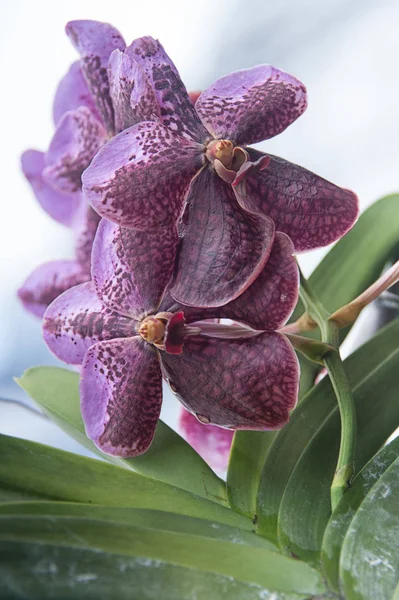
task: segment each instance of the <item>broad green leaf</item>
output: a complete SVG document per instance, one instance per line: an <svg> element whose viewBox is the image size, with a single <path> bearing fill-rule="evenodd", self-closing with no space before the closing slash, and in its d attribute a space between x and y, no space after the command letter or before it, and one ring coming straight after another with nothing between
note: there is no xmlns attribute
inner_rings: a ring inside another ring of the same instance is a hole
<svg viewBox="0 0 399 600"><path fill-rule="evenodd" d="M312 438L296 465L286 486L279 510L278 525L280 546L287 552L310 562L318 562L324 531L331 513L330 487L334 474L338 456L340 436L340 414L336 407ZM352 389L357 413L357 425L358 433L355 457L356 472L360 471L399 425L399 404L398 400L399 378L399 346L395 351L360 383Z"/></svg>
<svg viewBox="0 0 399 600"><path fill-rule="evenodd" d="M249 431L237 431L234 435L230 456L227 477L227 490L230 506L238 512L253 518L256 511L256 499L259 485L260 475L267 453L275 436L276 432L272 431L265 432Z"/></svg>
<svg viewBox="0 0 399 600"><path fill-rule="evenodd" d="M399 194L393 194L380 199L363 212L353 229L341 239L337 243L320 263L310 277L309 282L313 290L328 311L333 312L353 299L362 292L379 277L386 263L394 256L399 244ZM320 367L305 358L300 357L301 371L301 395L307 392L312 386ZM291 320L296 320L303 312L303 304L299 302ZM341 332L341 342L349 331L348 327Z"/></svg>
<svg viewBox="0 0 399 600"><path fill-rule="evenodd" d="M253 526L250 520L220 505L165 483L131 471L93 459L84 457L32 442L0 434L0 489L5 497L8 490L26 495L26 499L36 498L108 505L152 509L194 516L250 530Z"/></svg>
<svg viewBox="0 0 399 600"><path fill-rule="evenodd" d="M86 435L80 411L79 384L79 375L71 371L54 367L36 367L27 370L17 382L33 399L40 408L63 430L83 445L107 461L165 482L220 503L227 504L226 486L195 451L180 436L161 421L159 421L151 448L143 455L135 458L122 459L102 453Z"/></svg>
<svg viewBox="0 0 399 600"><path fill-rule="evenodd" d="M330 586L338 591L339 575L339 563L341 548L351 522L363 500L370 490L378 481L383 474L399 456L399 437L381 449L369 462L356 477L351 487L346 491L332 515L324 533L321 556L322 560L323 572L325 573Z"/></svg>
<svg viewBox="0 0 399 600"><path fill-rule="evenodd" d="M163 511L122 507L114 507L79 503L42 501L38 502L27 501L29 502L16 502L0 504L0 517L7 515L20 516L51 516L82 517L140 526L158 531L171 531L177 533L183 533L201 537L217 539L235 543L277 550L274 546L264 538L254 533L213 521Z"/></svg>
<svg viewBox="0 0 399 600"><path fill-rule="evenodd" d="M54 573L58 571L61 562L57 558L57 549L65 548L88 549L125 557L125 566L129 569L128 557L151 569L153 578L159 578L158 569L168 564L189 569L194 569L254 586L253 593L263 589L286 593L315 595L326 591L320 575L305 563L293 560L266 549L168 531L159 531L140 526L116 523L86 518L23 516L13 517L0 517L0 562L3 573L9 579L13 569L18 569L15 563L21 561L17 548L24 553L25 574L19 573L22 581L34 573L39 576L50 566L41 558L37 560L38 545L53 546L55 551L49 557L54 566L50 567L52 578L46 573L45 580L55 580ZM77 553L73 562L78 573L86 577L86 583L90 583L89 572ZM161 585L168 589L168 578L161 577L158 581L159 598L165 598ZM194 587L190 593L194 599L198 594ZM119 577L123 577L124 570L120 568Z"/></svg>
<svg viewBox="0 0 399 600"><path fill-rule="evenodd" d="M346 600L389 600L394 594L399 581L399 457L395 462L388 468L368 493L351 522L343 543L340 562L340 577Z"/></svg>
<svg viewBox="0 0 399 600"><path fill-rule="evenodd" d="M306 396L292 414L290 422L281 430L277 434L270 448L262 471L259 489L257 508L258 526L259 531L274 543L277 543L277 520L281 502L285 488L294 469L310 441L323 423L336 407L336 397L327 376L312 390ZM399 321L394 321L361 347L344 361L345 367L352 389L361 384L386 359L397 350L399 335Z"/></svg>

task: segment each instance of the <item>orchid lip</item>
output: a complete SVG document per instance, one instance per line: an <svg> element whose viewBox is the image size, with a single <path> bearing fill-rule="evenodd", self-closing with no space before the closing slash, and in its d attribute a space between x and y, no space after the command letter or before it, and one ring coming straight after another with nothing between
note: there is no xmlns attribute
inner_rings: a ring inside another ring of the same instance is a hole
<svg viewBox="0 0 399 600"><path fill-rule="evenodd" d="M219 176L226 181L234 180L235 175L248 160L248 153L242 148L238 146L234 146L233 142L227 139L222 139L220 140L213 140L207 145L206 154L207 159L214 167Z"/></svg>

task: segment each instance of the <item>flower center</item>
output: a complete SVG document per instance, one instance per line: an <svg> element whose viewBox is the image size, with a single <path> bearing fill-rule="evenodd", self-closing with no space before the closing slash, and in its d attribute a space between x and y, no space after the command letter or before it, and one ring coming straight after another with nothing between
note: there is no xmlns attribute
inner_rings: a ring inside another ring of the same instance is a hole
<svg viewBox="0 0 399 600"><path fill-rule="evenodd" d="M206 157L213 166L217 174L225 181L229 183L233 182L239 169L248 161L248 154L243 148L236 146L229 140L212 140L208 145L206 151Z"/></svg>
<svg viewBox="0 0 399 600"><path fill-rule="evenodd" d="M162 344L165 333L165 321L153 316L149 316L144 319L141 323L138 329L139 335L146 341L150 343L157 344Z"/></svg>

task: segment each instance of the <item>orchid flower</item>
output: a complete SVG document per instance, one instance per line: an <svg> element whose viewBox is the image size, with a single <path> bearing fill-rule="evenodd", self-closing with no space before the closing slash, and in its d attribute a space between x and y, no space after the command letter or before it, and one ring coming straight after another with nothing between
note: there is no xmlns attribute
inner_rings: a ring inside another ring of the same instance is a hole
<svg viewBox="0 0 399 600"><path fill-rule="evenodd" d="M233 429L273 429L283 427L296 403L298 387L298 365L294 350L284 335L277 332L290 315L298 299L298 269L292 254L294 245L285 234L277 233L268 263L252 286L237 299L221 308L203 309L183 307L170 296L167 287L174 268L177 233L175 227L163 228L155 237L152 231L128 230L103 219L98 229L93 247L92 281L67 290L50 305L44 316L44 338L51 350L66 363L81 365L81 407L87 434L104 452L120 456L132 456L144 453L151 443L162 405L162 375L185 407L201 421ZM222 316L243 324L226 325L209 321Z"/></svg>
<svg viewBox="0 0 399 600"><path fill-rule="evenodd" d="M358 212L357 198L352 192L340 188L300 167L276 157L260 153L246 145L268 139L284 131L306 109L306 90L302 83L292 76L269 65L263 65L234 73L219 80L198 96L194 107L174 65L159 42L147 36L135 41L123 51L115 49L109 60L110 80L121 80L115 75L123 69L125 86L118 96L126 114L140 106L143 121L129 128L126 119L121 124L125 129L102 147L82 176L84 195L100 215L122 226L143 230L164 227L182 217L181 228L182 241L179 253L177 274L169 292L176 300L187 305L206 307L220 306L238 297L256 278L268 260L276 231L283 231L293 240L296 253L331 243L344 234L355 222Z"/></svg>

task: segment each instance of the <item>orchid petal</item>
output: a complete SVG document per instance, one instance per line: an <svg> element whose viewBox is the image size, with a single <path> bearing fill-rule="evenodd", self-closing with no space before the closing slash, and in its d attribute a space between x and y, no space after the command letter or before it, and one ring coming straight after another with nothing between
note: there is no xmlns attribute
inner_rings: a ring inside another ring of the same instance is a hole
<svg viewBox="0 0 399 600"><path fill-rule="evenodd" d="M135 322L112 311L103 308L101 303L97 296L93 283L89 281L69 289L55 299L50 305L44 315L43 328L44 339L52 352L63 361L70 364L81 364L87 350L94 344L100 341L120 337L127 337L135 334Z"/></svg>
<svg viewBox="0 0 399 600"><path fill-rule="evenodd" d="M178 219L192 178L203 164L203 147L176 136L161 124L153 122L142 122L120 133L108 142L98 153L82 177L84 193L93 208L102 216L125 227L131 227L145 230L161 226Z"/></svg>
<svg viewBox="0 0 399 600"><path fill-rule="evenodd" d="M122 51L125 47L125 43L119 32L112 26L106 23L88 20L79 20L69 22L66 27L66 32L75 47L81 55L81 68L93 98L107 131L111 133L114 131L114 114L109 89L107 70L109 58L115 47Z"/></svg>
<svg viewBox="0 0 399 600"><path fill-rule="evenodd" d="M161 119L159 106L153 89L141 66L136 62L127 54L116 49L112 53L109 61L108 74L110 86L110 91L115 113L115 130L117 133L141 121L160 121Z"/></svg>
<svg viewBox="0 0 399 600"><path fill-rule="evenodd" d="M83 106L87 107L97 119L100 119L94 102L82 73L79 60L71 64L71 68L61 80L56 91L53 106L53 119L56 126L65 113Z"/></svg>
<svg viewBox="0 0 399 600"><path fill-rule="evenodd" d="M38 201L47 214L58 222L70 228L83 201L81 191L70 193L66 193L56 190L43 179L43 171L45 167L45 153L35 150L26 150L21 157L21 164L23 172L30 184Z"/></svg>
<svg viewBox="0 0 399 600"><path fill-rule="evenodd" d="M57 261L45 263L36 268L28 277L18 291L18 296L22 302L26 310L41 318L50 303L62 293L71 287L87 281L90 279L89 271L85 271L77 261L69 260L61 260Z"/></svg>
<svg viewBox="0 0 399 600"><path fill-rule="evenodd" d="M227 467L234 431L215 426L202 424L199 420L188 411L182 408L179 419L179 429L183 437L212 468L219 472L225 471Z"/></svg>
<svg viewBox="0 0 399 600"><path fill-rule="evenodd" d="M155 312L161 300L165 288L172 276L178 240L177 230L175 225L157 230L140 231L123 228L103 219L98 229L93 248L92 263L92 274L98 296L104 304L121 313L138 318L149 312Z"/></svg>
<svg viewBox="0 0 399 600"><path fill-rule="evenodd" d="M202 142L210 136L201 123L199 119L183 83L175 66L160 43L151 37L143 37L136 40L126 49L126 53L142 67L153 87L159 105L160 105L163 124L181 137Z"/></svg>
<svg viewBox="0 0 399 600"><path fill-rule="evenodd" d="M257 212L268 215L275 222L276 230L286 233L293 241L296 252L310 250L330 244L344 235L354 224L358 216L358 198L353 192L339 187L303 168L278 157L269 155L271 160L268 166L262 170L248 169L245 176L235 188L238 197L243 206ZM247 149L252 160L255 161L265 155L253 149Z"/></svg>
<svg viewBox="0 0 399 600"><path fill-rule="evenodd" d="M156 350L137 337L126 339L116 339L96 344L88 350L82 367L81 392L81 406L87 434L103 452L122 457L136 456L145 452L151 444L160 413L162 401L162 379Z"/></svg>
<svg viewBox="0 0 399 600"><path fill-rule="evenodd" d="M83 203L74 223L75 243L75 252L77 260L88 274L91 270L91 265L92 249L94 240L99 223L101 219L97 213L87 204Z"/></svg>
<svg viewBox="0 0 399 600"><path fill-rule="evenodd" d="M269 65L260 65L255 67L235 72L218 80L209 88L202 93L196 102L195 107L202 122L215 138L231 139L236 145L256 143L271 138L282 132L302 114L306 108L307 103L305 86L294 77Z"/></svg>
<svg viewBox="0 0 399 600"><path fill-rule="evenodd" d="M81 189L81 175L90 163L94 156L107 139L106 132L101 124L86 107L81 107L67 113L62 117L58 125L45 158L46 166L43 173L45 180L58 190L65 192L75 192Z"/></svg>
<svg viewBox="0 0 399 600"><path fill-rule="evenodd" d="M282 334L268 332L256 335L249 339L229 340L198 336L189 338L185 342L183 354L176 356L165 353L161 354L164 375L168 380L172 389L186 408L198 417L201 422L236 429L263 430L281 428L289 420L289 413L297 402L299 370L295 353L290 343Z"/></svg>
<svg viewBox="0 0 399 600"><path fill-rule="evenodd" d="M169 292L177 301L189 306L202 307L222 306L245 291L260 273L270 254L274 237L274 226L272 220L248 213L240 207L235 198L231 187L220 179L212 169L207 168L196 177L192 184L185 215L187 221L184 228L175 279Z"/></svg>

